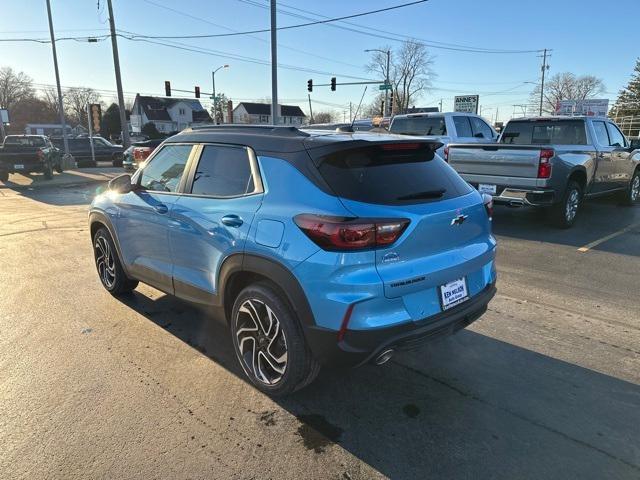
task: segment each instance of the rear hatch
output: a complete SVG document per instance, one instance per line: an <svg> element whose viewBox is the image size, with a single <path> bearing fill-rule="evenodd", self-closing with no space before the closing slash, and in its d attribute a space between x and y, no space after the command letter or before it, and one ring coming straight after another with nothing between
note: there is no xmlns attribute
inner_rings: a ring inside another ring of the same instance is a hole
<svg viewBox="0 0 640 480"><path fill-rule="evenodd" d="M341 150L321 158L317 165L322 176L353 215L362 218L407 219L410 223L397 241L388 247L377 247L375 257L377 270L384 284L385 296L399 297L441 285L464 276L483 267L491 258L492 242L488 217L479 194L473 189L443 160L432 154L439 144L417 142L412 143L388 143Z"/></svg>

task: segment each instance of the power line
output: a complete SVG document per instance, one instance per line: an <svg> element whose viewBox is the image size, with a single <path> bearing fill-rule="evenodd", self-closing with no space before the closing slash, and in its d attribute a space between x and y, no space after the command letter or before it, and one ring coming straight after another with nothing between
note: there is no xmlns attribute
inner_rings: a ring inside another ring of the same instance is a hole
<svg viewBox="0 0 640 480"><path fill-rule="evenodd" d="M307 23L278 27L277 31L300 28L315 25L331 23L351 18L361 17L367 15L375 14L406 7L428 1L429 0L415 0L415 1L394 6L359 13L345 16L313 21ZM246 35L250 34L270 32L270 28L239 32L234 32L222 34L183 35L171 36L139 35L138 38L155 39L190 39L213 38L233 36Z"/></svg>

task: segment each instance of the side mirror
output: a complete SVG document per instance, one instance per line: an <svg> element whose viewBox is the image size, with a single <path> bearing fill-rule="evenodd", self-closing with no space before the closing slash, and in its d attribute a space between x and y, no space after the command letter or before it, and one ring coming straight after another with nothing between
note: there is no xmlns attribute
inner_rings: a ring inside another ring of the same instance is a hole
<svg viewBox="0 0 640 480"><path fill-rule="evenodd" d="M640 149L640 138L635 138L637 139L632 139L630 142L630 146L631 150Z"/></svg>
<svg viewBox="0 0 640 480"><path fill-rule="evenodd" d="M116 177L109 181L108 186L110 190L120 193L128 193L134 190L135 188L131 181L131 176L128 174L123 174Z"/></svg>
<svg viewBox="0 0 640 480"><path fill-rule="evenodd" d="M475 138L485 138L484 134L481 132L479 132L474 135Z"/></svg>

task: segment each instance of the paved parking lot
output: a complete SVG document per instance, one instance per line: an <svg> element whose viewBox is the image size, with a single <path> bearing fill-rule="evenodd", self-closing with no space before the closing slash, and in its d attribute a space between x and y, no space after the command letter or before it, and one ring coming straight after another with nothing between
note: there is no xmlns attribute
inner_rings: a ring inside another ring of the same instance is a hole
<svg viewBox="0 0 640 480"><path fill-rule="evenodd" d="M324 371L311 387L277 402L265 397L242 380L225 327L215 320L217 312L204 311L145 286L121 301L103 291L94 269L85 216L89 201L101 183L38 188L0 187L0 470L2 478L364 478L640 478L640 460L640 206L624 209L611 200L588 202L574 230L555 230L538 211L497 207L493 226L499 240L499 292L484 318L452 337L397 356L384 367L365 367L350 371Z"/></svg>

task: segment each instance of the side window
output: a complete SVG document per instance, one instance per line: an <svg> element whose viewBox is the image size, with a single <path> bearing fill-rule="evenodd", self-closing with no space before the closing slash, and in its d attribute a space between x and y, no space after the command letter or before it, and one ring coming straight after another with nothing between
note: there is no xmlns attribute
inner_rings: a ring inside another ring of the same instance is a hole
<svg viewBox="0 0 640 480"><path fill-rule="evenodd" d="M618 128L614 125L610 123L607 123L607 129L609 133L610 141L610 145L615 146L624 147L628 146L625 138Z"/></svg>
<svg viewBox="0 0 640 480"><path fill-rule="evenodd" d="M468 117L464 116L453 116L453 120L458 137L473 137L472 132Z"/></svg>
<svg viewBox="0 0 640 480"><path fill-rule="evenodd" d="M610 144L606 126L604 121L593 121L593 125L597 141L599 145L606 146Z"/></svg>
<svg viewBox="0 0 640 480"><path fill-rule="evenodd" d="M192 149L192 145L167 145L160 150L143 169L140 181L140 186L144 189L151 191L166 192L175 192L180 182L186 164Z"/></svg>
<svg viewBox="0 0 640 480"><path fill-rule="evenodd" d="M233 197L251 194L255 189L248 152L246 148L233 146L220 146L208 145L204 147L195 173L191 193L199 195L206 195L216 197Z"/></svg>
<svg viewBox="0 0 640 480"><path fill-rule="evenodd" d="M482 119L475 117L469 117L472 126L473 136L477 136L478 134L482 134L483 138L488 140L493 138L493 133L491 129Z"/></svg>

